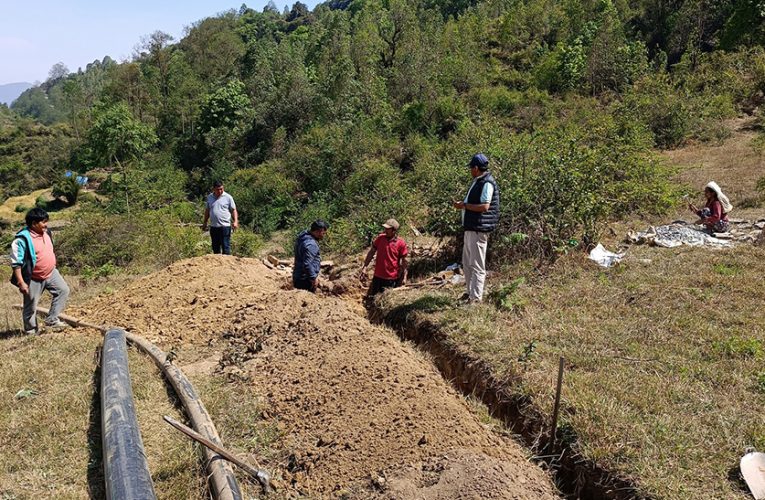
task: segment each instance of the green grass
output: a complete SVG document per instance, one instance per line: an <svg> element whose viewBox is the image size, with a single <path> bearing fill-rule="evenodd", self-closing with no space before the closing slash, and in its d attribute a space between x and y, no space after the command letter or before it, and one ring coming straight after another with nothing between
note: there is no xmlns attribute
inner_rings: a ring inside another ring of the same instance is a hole
<svg viewBox="0 0 765 500"><path fill-rule="evenodd" d="M645 493L661 498L747 498L737 482L729 480L729 471L734 470L746 446L765 448L765 377L763 370L765 327L762 307L765 302L765 249L744 245L731 250L631 248L625 263L605 271L578 255L565 257L540 277L532 273L511 294L525 306L520 310L487 304L469 308L453 307L430 312L420 310L415 313L440 325L451 343L490 364L493 374L500 380L520 375L522 381L515 389L531 397L534 405L547 414L551 413L558 356L566 357L561 425L575 432L574 448L606 468L634 478ZM403 311L409 303L423 302L423 294L433 303L440 294L421 292L389 294L379 304L387 311ZM502 292L514 276L501 275L491 285ZM438 300L446 301L463 290L456 290Z"/></svg>

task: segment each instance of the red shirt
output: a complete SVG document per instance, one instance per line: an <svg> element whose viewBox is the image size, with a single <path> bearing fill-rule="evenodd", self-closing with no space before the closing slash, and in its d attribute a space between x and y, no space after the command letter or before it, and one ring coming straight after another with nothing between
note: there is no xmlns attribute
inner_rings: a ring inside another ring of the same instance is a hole
<svg viewBox="0 0 765 500"><path fill-rule="evenodd" d="M39 234L31 230L28 232L31 236L36 258L35 266L32 272L32 279L39 281L43 281L49 278L56 267L56 258L53 249L53 245L50 237L46 232Z"/></svg>
<svg viewBox="0 0 765 500"><path fill-rule="evenodd" d="M705 205L705 208L710 208L711 215L703 220L705 226L712 227L720 220L724 221L728 221L727 214L723 212L722 203L718 200L708 200Z"/></svg>
<svg viewBox="0 0 765 500"><path fill-rule="evenodd" d="M399 260L409 254L405 241L398 237L390 239L382 232L372 243L376 250L376 259L374 276L381 279L390 280L396 280L399 276Z"/></svg>

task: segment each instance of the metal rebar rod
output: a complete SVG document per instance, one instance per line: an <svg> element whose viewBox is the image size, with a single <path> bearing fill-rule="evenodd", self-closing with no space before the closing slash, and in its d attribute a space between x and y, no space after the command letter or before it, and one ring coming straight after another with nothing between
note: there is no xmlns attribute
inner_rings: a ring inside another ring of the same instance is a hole
<svg viewBox="0 0 765 500"><path fill-rule="evenodd" d="M561 356L559 360L559 366L555 398L550 435L550 441L551 447L555 445L560 404L562 388L563 375L565 363L565 359Z"/></svg>

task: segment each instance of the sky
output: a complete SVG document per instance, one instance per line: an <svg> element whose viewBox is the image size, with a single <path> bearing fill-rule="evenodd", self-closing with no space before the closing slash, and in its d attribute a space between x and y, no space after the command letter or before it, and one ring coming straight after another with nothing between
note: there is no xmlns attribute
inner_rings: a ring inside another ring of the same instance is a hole
<svg viewBox="0 0 765 500"><path fill-rule="evenodd" d="M159 30L172 35L175 43L183 37L184 28L202 19L230 9L239 9L243 2L235 0L124 0L117 2L106 0L39 0L35 1L13 0L0 0L0 84L20 82L36 83L47 79L50 67L62 61L72 73L107 55L119 62L130 59L142 37ZM248 7L261 11L269 0L244 0ZM280 11L287 5L291 6L294 1L273 0ZM319 0L301 0L312 9Z"/></svg>

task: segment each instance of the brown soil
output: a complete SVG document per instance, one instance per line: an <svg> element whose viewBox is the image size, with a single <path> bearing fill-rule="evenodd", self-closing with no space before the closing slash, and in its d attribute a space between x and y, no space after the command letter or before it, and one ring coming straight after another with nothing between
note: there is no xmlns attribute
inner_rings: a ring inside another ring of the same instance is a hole
<svg viewBox="0 0 765 500"><path fill-rule="evenodd" d="M411 345L402 343L391 330L372 325L338 298L285 289L286 276L255 260L217 256L206 256L173 264L164 270L138 280L111 295L93 300L72 314L95 322L116 324L151 339L166 348L172 345L212 346L224 351L218 368L251 382L264 398L264 417L276 423L280 432L281 459L268 464L286 496L307 495L314 497L342 496L360 498L556 498L555 489L547 475L527 459L522 449L513 441L490 431L440 376L432 365Z"/></svg>

